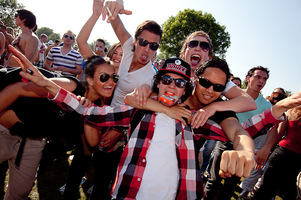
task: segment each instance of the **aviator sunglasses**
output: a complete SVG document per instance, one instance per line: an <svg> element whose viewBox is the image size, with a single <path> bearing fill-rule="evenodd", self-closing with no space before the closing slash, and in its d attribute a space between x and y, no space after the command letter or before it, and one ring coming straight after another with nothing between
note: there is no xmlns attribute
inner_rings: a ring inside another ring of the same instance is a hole
<svg viewBox="0 0 301 200"><path fill-rule="evenodd" d="M72 36L64 35L65 38L69 38L68 37L72 40L75 38Z"/></svg>
<svg viewBox="0 0 301 200"><path fill-rule="evenodd" d="M186 80L182 79L175 79L167 75L163 75L162 74L161 79L162 84L166 85L170 85L173 81L175 81L175 85L179 88L184 88L187 82Z"/></svg>
<svg viewBox="0 0 301 200"><path fill-rule="evenodd" d="M213 90L217 92L221 92L225 89L225 85L218 84L214 84L212 83L208 80L204 78L198 77L199 81L199 84L204 87L208 89L209 87L213 86Z"/></svg>
<svg viewBox="0 0 301 200"><path fill-rule="evenodd" d="M119 75L115 74L110 75L106 73L101 73L100 78L99 76L99 80L102 82L105 82L109 80L109 78L112 78L113 82L116 83L117 83L119 79Z"/></svg>
<svg viewBox="0 0 301 200"><path fill-rule="evenodd" d="M159 44L155 42L150 42L142 38L138 37L138 42L140 46L144 47L148 45L149 44L150 49L154 51L155 51L159 48Z"/></svg>
<svg viewBox="0 0 301 200"><path fill-rule="evenodd" d="M206 52L210 50L210 46L209 43L202 41L193 40L187 43L187 45L191 48L195 48L199 45L202 50Z"/></svg>

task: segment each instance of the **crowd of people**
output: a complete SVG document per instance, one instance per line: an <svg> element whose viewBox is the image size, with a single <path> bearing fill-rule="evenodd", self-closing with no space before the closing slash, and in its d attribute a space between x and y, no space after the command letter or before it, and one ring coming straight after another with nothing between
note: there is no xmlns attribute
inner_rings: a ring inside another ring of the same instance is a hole
<svg viewBox="0 0 301 200"><path fill-rule="evenodd" d="M276 88L269 97L265 98L260 94L269 77L269 69L261 66L251 68L246 75L245 90L241 89L242 83L241 79L232 75L227 62L214 56L214 49L209 35L201 30L191 33L184 41L178 58L156 58L163 32L160 25L154 21L147 20L138 25L134 37L128 32L119 15L123 14L130 15L131 11L125 10L122 1L105 1L93 0L93 12L77 35L70 30L65 31L61 40L49 41L47 34L41 34L38 39L35 33L37 28L35 14L22 8L15 15L15 22L20 31L16 36L1 22L0 41L1 68L0 73L0 162L0 168L4 168L4 163L8 163L9 178L4 200L27 199L32 189L43 158L49 149L45 147L53 142L57 146L58 141L71 146L74 154L65 183L61 188L62 199L73 199L88 169L89 160L93 160L94 166L92 191L88 199L179 199L230 200L238 184L241 188L240 199L251 199L264 200L271 199L278 195L285 199L296 199L300 192L297 186L297 177L301 170L301 140L299 136L301 123L301 91L288 97L283 88ZM110 23L119 41L107 49L104 39L97 39L92 50L87 41L99 17ZM76 43L78 51L73 47Z"/></svg>

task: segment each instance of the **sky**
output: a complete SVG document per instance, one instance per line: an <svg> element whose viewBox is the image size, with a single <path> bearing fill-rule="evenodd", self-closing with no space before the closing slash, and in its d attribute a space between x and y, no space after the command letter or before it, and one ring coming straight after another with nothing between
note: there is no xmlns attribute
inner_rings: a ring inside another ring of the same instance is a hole
<svg viewBox="0 0 301 200"><path fill-rule="evenodd" d="M270 71L270 77L262 91L264 97L270 95L275 88L280 87L295 93L301 90L301 86L299 78L301 79L301 66L298 62L301 51L301 42L300 38L301 28L301 1L295 0L215 0L124 0L125 9L131 10L133 15L121 15L121 18L126 28L131 35L134 35L137 26L144 20L154 20L161 25L171 16L176 16L178 12L188 8L212 14L217 23L226 27L226 31L230 34L231 45L228 49L225 57L233 74L244 80L248 70L255 66L259 66L267 67ZM25 7L36 15L38 27L49 27L56 33L62 34L70 29L77 35L92 13L92 0L75 0L71 1L61 0L53 0L49 1L41 0L17 0L18 3L22 3ZM88 41L89 43L94 41L98 38L106 39L111 44L118 42L118 40L110 25L99 19L92 32Z"/></svg>

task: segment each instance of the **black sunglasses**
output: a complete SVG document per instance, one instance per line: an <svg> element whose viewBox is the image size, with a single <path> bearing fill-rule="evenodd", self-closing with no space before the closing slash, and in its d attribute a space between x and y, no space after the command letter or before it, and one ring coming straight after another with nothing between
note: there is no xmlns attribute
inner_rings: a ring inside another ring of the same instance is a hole
<svg viewBox="0 0 301 200"><path fill-rule="evenodd" d="M69 38L68 37L72 40L75 38L72 36L64 35L65 38Z"/></svg>
<svg viewBox="0 0 301 200"><path fill-rule="evenodd" d="M149 44L150 49L154 51L155 51L159 48L159 44L155 42L150 42L142 38L138 37L138 42L140 46L144 47L148 45Z"/></svg>
<svg viewBox="0 0 301 200"><path fill-rule="evenodd" d="M202 50L207 52L208 51L210 50L210 46L209 43L202 41L193 40L187 43L187 45L191 48L195 48L199 45Z"/></svg>
<svg viewBox="0 0 301 200"><path fill-rule="evenodd" d="M16 19L19 15L17 12L15 15L15 17Z"/></svg>
<svg viewBox="0 0 301 200"><path fill-rule="evenodd" d="M187 80L181 79L175 79L167 75L163 75L162 74L161 79L162 84L166 85L170 85L173 81L175 81L175 85L179 88L184 88L187 82Z"/></svg>
<svg viewBox="0 0 301 200"><path fill-rule="evenodd" d="M213 90L217 92L221 92L225 89L225 85L218 84L214 84L212 83L208 80L204 78L198 77L199 81L199 84L204 87L207 88L211 87L212 86L213 86Z"/></svg>
<svg viewBox="0 0 301 200"><path fill-rule="evenodd" d="M119 75L115 74L110 75L106 73L101 73L100 78L99 76L99 80L102 82L105 82L109 80L109 78L112 78L113 82L116 83L117 83L119 79Z"/></svg>

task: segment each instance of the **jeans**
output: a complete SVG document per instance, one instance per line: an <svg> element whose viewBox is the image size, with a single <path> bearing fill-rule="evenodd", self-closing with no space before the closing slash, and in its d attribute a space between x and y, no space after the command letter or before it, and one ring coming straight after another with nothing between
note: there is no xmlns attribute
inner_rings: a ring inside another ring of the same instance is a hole
<svg viewBox="0 0 301 200"><path fill-rule="evenodd" d="M101 200L99 199L110 200L111 198L111 193L110 195L111 188L114 183L117 173L118 166L121 156L123 152L123 145L116 150L112 152L103 152L99 150L96 151L93 156L94 163L95 167L94 168L95 172L94 179L94 186L92 194L90 199L93 200Z"/></svg>
<svg viewBox="0 0 301 200"><path fill-rule="evenodd" d="M284 195L284 199L295 200L297 195L296 180L297 176L301 170L301 154L296 153L287 149L283 147L277 147L272 153L269 159L269 162L266 171L264 175L263 184L255 194L254 198L257 200L270 200L276 193L276 191L280 191Z"/></svg>
<svg viewBox="0 0 301 200"><path fill-rule="evenodd" d="M240 179L239 177L233 176L230 178L226 178L225 181L225 185L222 184L222 179L219 175L221 156L224 150L231 150L233 149L233 145L229 142L224 142L218 141L216 144L215 154L214 157L210 171L210 177L207 182L205 188L205 196L204 200L216 200L221 199L223 200L230 199L234 192L237 183Z"/></svg>

